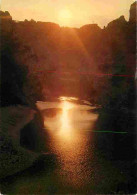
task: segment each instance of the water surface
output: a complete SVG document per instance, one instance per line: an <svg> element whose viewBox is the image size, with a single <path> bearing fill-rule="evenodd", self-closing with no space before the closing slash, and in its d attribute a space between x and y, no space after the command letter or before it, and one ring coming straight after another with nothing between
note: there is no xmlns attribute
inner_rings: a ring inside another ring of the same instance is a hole
<svg viewBox="0 0 137 195"><path fill-rule="evenodd" d="M79 101L78 98L70 97L61 97L53 102L37 102L37 106L41 113L44 123L44 130L48 137L45 141L45 145L47 146L48 150L47 159L41 163L39 161L37 165L10 179L10 184L5 187L14 193L40 194L38 193L51 194L66 194L70 193L83 194L106 194L115 193L121 191L125 192L124 189L130 179L130 175L127 168L126 172L123 167L127 166L126 162L121 160L113 161L105 156L111 154L111 143L114 137L113 133L105 134L107 133L100 133L96 131L95 126L99 116L98 112L95 112L96 107L92 105L87 101ZM44 155L47 151L42 151ZM117 135L121 137L126 135Z"/></svg>

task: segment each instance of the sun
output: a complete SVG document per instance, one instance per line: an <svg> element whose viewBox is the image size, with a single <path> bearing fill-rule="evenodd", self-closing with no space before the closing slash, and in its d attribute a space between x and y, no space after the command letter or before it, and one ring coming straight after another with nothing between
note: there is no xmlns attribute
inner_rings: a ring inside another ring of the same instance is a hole
<svg viewBox="0 0 137 195"><path fill-rule="evenodd" d="M71 25L72 15L71 11L68 9L64 9L60 11L59 14L58 18L60 25L64 26L68 26Z"/></svg>

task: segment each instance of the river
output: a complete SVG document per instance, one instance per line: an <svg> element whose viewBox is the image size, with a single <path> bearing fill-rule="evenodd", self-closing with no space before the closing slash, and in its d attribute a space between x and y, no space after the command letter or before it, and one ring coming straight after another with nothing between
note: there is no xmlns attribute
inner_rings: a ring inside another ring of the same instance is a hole
<svg viewBox="0 0 137 195"><path fill-rule="evenodd" d="M45 130L48 135L48 141L44 141L48 149L47 157L45 161L38 164L29 170L23 172L23 173L11 178L10 183L7 187L12 193L35 194L43 193L44 194L106 194L104 193L111 194L121 192L125 193L131 177L129 167L129 161L118 159L115 161L103 154L111 154L111 143L114 133L100 132L94 128L99 116L98 112L96 111L98 107L93 106L87 101L80 101L76 98L68 97L60 97L57 101L51 102L37 102L37 106L43 117ZM120 134L117 136L128 136L124 134ZM45 151L45 157L47 152Z"/></svg>

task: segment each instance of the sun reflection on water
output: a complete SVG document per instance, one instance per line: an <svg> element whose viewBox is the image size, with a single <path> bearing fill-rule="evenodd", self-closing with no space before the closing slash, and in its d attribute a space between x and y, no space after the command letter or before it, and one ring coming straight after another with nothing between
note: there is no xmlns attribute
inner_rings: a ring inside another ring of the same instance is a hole
<svg viewBox="0 0 137 195"><path fill-rule="evenodd" d="M59 133L62 138L67 138L65 139L70 140L72 137L72 133L73 133L72 129L71 120L69 113L69 110L73 108L74 107L72 103L71 105L71 103L67 101L63 101L62 104L62 113L60 117L61 122L61 126L60 131Z"/></svg>
<svg viewBox="0 0 137 195"><path fill-rule="evenodd" d="M68 97L62 96L58 98L59 100L63 101L71 101L72 100L77 101L79 99L75 97ZM67 103L68 103L69 102L67 102Z"/></svg>
<svg viewBox="0 0 137 195"><path fill-rule="evenodd" d="M46 111L44 117L45 129L49 132L50 136L50 141L49 146L51 151L57 155L58 162L60 166L56 171L58 172L58 178L62 183L67 182L67 185L73 186L77 185L77 186L81 187L87 184L87 183L91 177L90 166L86 161L90 162L91 158L93 158L93 155L90 150L88 141L86 132L92 131L92 127L98 116L98 114L94 114L89 111L92 107L88 105L82 105L75 102L75 98L67 97L59 97L60 102L55 102L47 103L48 105L43 104L44 108L47 106L50 111L54 113L55 105L56 103L56 109L59 109L57 113L52 117L46 116ZM90 141L94 138L91 136Z"/></svg>
<svg viewBox="0 0 137 195"><path fill-rule="evenodd" d="M76 137L75 134L77 134L78 131L86 131L90 130L91 131L94 121L97 119L98 115L99 114L91 113L87 110L91 110L91 106L87 105L81 105L74 102L73 103L73 99L75 102L77 99L78 98L68 97L63 97L63 96L59 98L60 102L53 102L41 103L43 107L48 108L44 110L47 110L43 116L44 118L44 124L46 129L52 134L59 136L60 139L65 139L68 141L72 140ZM51 113L50 115L47 113Z"/></svg>

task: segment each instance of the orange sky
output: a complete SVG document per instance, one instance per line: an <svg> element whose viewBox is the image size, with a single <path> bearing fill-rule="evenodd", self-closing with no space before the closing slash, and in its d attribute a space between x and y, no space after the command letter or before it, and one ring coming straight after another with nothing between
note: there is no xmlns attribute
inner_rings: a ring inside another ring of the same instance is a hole
<svg viewBox="0 0 137 195"><path fill-rule="evenodd" d="M129 11L130 5L136 0L3 0L2 3L1 7L3 11L9 11L12 16L14 20L20 20L29 19L27 20L33 19L37 21L43 21L54 22L59 24L62 26L80 27L80 26L91 23L98 23L98 25L102 27L107 24L111 21L117 18L123 14L128 21L129 15Z"/></svg>

